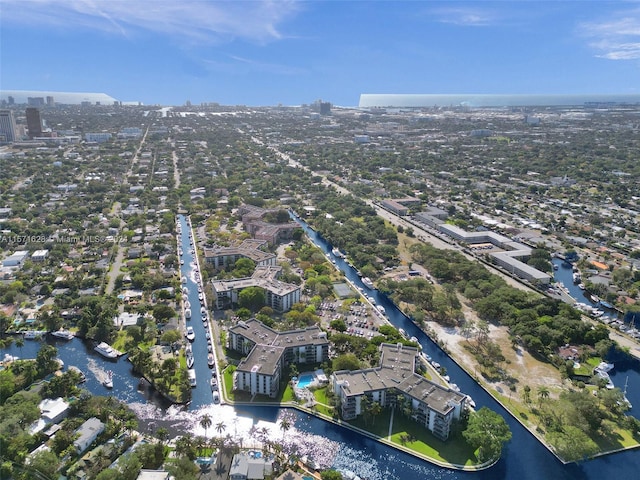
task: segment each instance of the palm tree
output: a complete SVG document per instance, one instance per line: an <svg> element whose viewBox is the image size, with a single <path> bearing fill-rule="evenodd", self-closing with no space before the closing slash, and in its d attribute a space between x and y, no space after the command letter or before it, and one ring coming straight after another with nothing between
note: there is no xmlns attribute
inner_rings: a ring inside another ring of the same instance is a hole
<svg viewBox="0 0 640 480"><path fill-rule="evenodd" d="M540 386L537 390L539 404L541 405L542 401L543 400L549 398L550 393L548 388L544 386Z"/></svg>
<svg viewBox="0 0 640 480"><path fill-rule="evenodd" d="M280 428L283 432L283 439L284 441L285 432L291 428L291 423L287 417L283 417L280 422Z"/></svg>
<svg viewBox="0 0 640 480"><path fill-rule="evenodd" d="M20 352L20 358L24 357L23 356L22 353L22 349L25 343L25 341L23 337L20 337L16 339L16 346L19 348Z"/></svg>
<svg viewBox="0 0 640 480"><path fill-rule="evenodd" d="M212 423L212 419L211 418L208 414L204 414L200 419L200 424L205 430L205 443L207 439L207 431L209 427L211 427Z"/></svg>
<svg viewBox="0 0 640 480"><path fill-rule="evenodd" d="M226 426L224 422L220 422L215 425L215 429L218 433L220 436L226 430Z"/></svg>

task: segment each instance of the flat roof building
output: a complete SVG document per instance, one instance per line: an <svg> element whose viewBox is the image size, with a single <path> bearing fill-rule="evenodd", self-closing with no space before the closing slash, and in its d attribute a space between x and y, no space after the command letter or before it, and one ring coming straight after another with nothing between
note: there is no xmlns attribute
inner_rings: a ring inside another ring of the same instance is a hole
<svg viewBox="0 0 640 480"><path fill-rule="evenodd" d="M382 343L380 347L381 355L379 367L350 371L336 371L331 376L331 384L334 392L339 400L339 406L342 418L346 420L354 419L363 413L365 396L369 402L377 402L383 407L395 407L401 400L409 409L411 418L428 429L437 437L443 440L448 438L453 421L460 418L466 399L466 395L433 382L415 372L418 349L400 344Z"/></svg>
<svg viewBox="0 0 640 480"><path fill-rule="evenodd" d="M225 281L223 280L212 281L212 285L214 297L214 308L219 309L224 309L238 302L239 294L244 288L253 287L259 287L264 289L266 293L266 304L278 312L285 312L291 309L292 306L300 301L301 289L300 285L290 284L277 280L282 268L278 266L268 266L263 265L257 266L251 277Z"/></svg>
<svg viewBox="0 0 640 480"><path fill-rule="evenodd" d="M246 322L241 321L229 330L229 348L247 356L240 363L234 373L233 382L235 390L249 391L252 395L260 394L275 398L278 394L283 369L291 363L304 363L308 364L321 363L328 360L328 351L329 343L326 333L316 326L281 332L275 331L254 318Z"/></svg>

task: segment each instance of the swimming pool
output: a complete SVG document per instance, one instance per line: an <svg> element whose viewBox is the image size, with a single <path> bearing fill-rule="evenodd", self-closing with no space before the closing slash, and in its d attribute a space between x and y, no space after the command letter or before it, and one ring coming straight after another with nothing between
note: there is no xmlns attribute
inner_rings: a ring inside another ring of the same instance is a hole
<svg viewBox="0 0 640 480"><path fill-rule="evenodd" d="M301 375L300 376L297 382L296 387L301 389L304 388L308 387L309 385L315 381L315 375L312 373L305 373Z"/></svg>

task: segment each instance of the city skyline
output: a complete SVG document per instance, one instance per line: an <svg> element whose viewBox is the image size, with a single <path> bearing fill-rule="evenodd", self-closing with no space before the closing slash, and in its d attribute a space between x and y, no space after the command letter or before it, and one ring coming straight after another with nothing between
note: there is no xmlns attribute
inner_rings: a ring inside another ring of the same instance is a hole
<svg viewBox="0 0 640 480"><path fill-rule="evenodd" d="M296 105L322 99L337 105L356 106L361 94L640 94L640 9L637 3L589 2L256 2L185 1L178 4L165 1L109 2L95 3L67 0L0 0L1 90L104 92L120 100L169 105L206 102L253 105Z"/></svg>

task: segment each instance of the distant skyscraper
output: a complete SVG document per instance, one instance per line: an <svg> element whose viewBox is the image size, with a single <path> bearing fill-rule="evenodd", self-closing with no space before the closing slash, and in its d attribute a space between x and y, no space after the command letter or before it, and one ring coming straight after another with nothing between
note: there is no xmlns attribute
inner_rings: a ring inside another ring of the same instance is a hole
<svg viewBox="0 0 640 480"><path fill-rule="evenodd" d="M27 129L28 127L29 138L40 137L42 136L42 122L39 110L34 107L27 107L26 111Z"/></svg>
<svg viewBox="0 0 640 480"><path fill-rule="evenodd" d="M15 100L13 96L9 95L7 101L8 99L8 105L13 105L15 104Z"/></svg>
<svg viewBox="0 0 640 480"><path fill-rule="evenodd" d="M0 110L0 142L15 142L15 122L12 110Z"/></svg>
<svg viewBox="0 0 640 480"><path fill-rule="evenodd" d="M323 115L330 115L331 113L331 103L329 102L320 102L320 114Z"/></svg>
<svg viewBox="0 0 640 480"><path fill-rule="evenodd" d="M46 98L46 102L47 106L53 106L55 105L55 101L53 96L47 96Z"/></svg>
<svg viewBox="0 0 640 480"><path fill-rule="evenodd" d="M27 104L31 106L44 106L45 102L45 101L44 97L28 97L27 100Z"/></svg>

